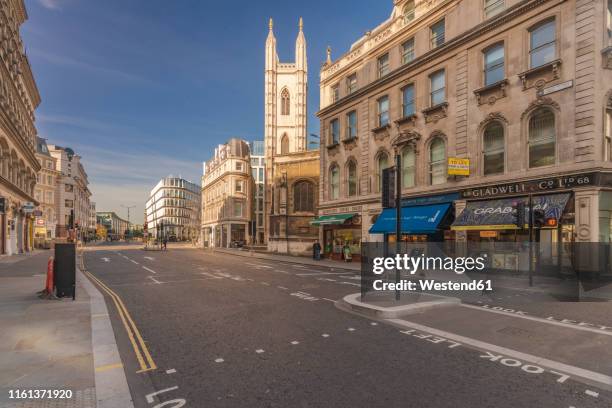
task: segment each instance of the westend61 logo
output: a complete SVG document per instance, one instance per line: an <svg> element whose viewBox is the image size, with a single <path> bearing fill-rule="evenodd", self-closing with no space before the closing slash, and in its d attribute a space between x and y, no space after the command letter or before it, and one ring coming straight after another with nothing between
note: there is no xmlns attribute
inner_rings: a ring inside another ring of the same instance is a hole
<svg viewBox="0 0 612 408"><path fill-rule="evenodd" d="M419 256L410 256L406 254L398 254L394 257L374 257L372 271L376 275L381 275L387 272L404 272L414 275L420 271L451 271L461 276L466 272L482 272L485 268L486 256L473 258L474 257L428 257L423 254ZM387 282L380 279L372 281L374 291L419 290L452 291L460 290L471 291L493 290L491 280L475 280L467 282L454 282L450 281L440 282L433 279L418 281L418 287L416 282L404 279L397 282Z"/></svg>

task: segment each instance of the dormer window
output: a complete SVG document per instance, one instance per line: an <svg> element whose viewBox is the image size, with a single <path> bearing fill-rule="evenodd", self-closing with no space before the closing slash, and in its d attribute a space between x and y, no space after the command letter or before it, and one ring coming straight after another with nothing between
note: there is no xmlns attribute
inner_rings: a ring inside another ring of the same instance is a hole
<svg viewBox="0 0 612 408"><path fill-rule="evenodd" d="M404 7L403 10L403 15L404 23L407 24L414 20L415 16L415 5L414 1L408 1Z"/></svg>

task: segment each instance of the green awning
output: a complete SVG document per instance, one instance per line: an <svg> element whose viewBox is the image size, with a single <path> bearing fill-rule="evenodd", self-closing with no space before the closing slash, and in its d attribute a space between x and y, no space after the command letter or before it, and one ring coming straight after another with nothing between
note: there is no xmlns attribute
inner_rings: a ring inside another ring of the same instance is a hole
<svg viewBox="0 0 612 408"><path fill-rule="evenodd" d="M311 221L310 224L315 226L324 225L340 225L356 215L353 213L348 214L342 214L326 215L320 216Z"/></svg>

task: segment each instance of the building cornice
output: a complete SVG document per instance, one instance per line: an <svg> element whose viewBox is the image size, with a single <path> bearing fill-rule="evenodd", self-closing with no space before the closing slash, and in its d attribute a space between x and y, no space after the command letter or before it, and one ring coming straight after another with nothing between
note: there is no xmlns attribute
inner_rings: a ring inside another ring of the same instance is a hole
<svg viewBox="0 0 612 408"><path fill-rule="evenodd" d="M397 68L384 77L376 80L320 110L315 114L320 118L357 100L379 87L394 81L415 69L423 66L431 62L437 58L503 25L543 4L553 1L559 4L567 0L525 0L513 6L496 16L477 25L466 32L455 37L444 44L416 58L411 62Z"/></svg>

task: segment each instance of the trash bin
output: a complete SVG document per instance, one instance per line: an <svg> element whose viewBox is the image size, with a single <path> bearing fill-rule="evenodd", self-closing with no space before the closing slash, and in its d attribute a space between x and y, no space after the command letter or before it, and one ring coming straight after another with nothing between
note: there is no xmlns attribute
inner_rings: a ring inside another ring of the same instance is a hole
<svg viewBox="0 0 612 408"><path fill-rule="evenodd" d="M54 285L56 289L56 297L71 297L75 298L75 291L76 259L76 245L73 243L56 243L55 246Z"/></svg>

